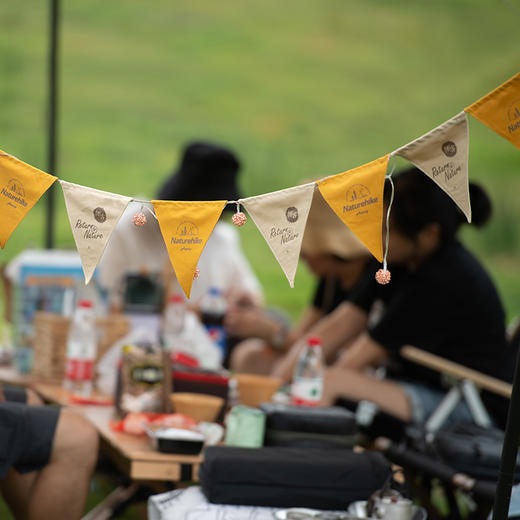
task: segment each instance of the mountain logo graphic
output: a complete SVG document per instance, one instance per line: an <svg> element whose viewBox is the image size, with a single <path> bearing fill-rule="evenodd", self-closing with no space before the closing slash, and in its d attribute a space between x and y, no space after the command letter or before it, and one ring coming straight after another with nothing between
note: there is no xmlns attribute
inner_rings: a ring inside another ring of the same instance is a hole
<svg viewBox="0 0 520 520"><path fill-rule="evenodd" d="M185 221L180 224L179 225L176 230L176 235L179 236L195 236L199 234L199 232L198 228L193 222Z"/></svg>

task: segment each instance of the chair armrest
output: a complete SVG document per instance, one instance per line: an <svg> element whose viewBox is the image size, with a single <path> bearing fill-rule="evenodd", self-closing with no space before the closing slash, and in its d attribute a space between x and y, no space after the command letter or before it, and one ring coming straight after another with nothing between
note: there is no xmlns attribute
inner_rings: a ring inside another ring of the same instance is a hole
<svg viewBox="0 0 520 520"><path fill-rule="evenodd" d="M411 346L401 347L400 354L403 358L426 367L459 379L464 379L472 381L476 386L507 398L510 398L511 394L512 385L501 380L487 375L436 355Z"/></svg>

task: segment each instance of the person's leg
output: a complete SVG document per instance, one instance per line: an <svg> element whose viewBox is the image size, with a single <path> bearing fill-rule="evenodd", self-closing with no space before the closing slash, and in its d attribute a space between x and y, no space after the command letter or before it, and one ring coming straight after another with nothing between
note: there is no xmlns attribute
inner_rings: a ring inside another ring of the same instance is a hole
<svg viewBox="0 0 520 520"><path fill-rule="evenodd" d="M27 518L31 520L55 518L79 519L84 510L90 479L96 463L98 447L98 436L93 426L84 418L70 410L64 409L60 414L56 428L49 463L37 474L31 487Z"/></svg>
<svg viewBox="0 0 520 520"><path fill-rule="evenodd" d="M330 368L325 371L322 404L326 406L330 406L334 404L336 400L341 397L356 401L367 400L373 402L383 410L405 421L410 421L412 418L412 409L407 395L400 385L389 380L381 380L356 371L343 368Z"/></svg>
<svg viewBox="0 0 520 520"><path fill-rule="evenodd" d="M26 404L34 406L40 406L44 404L43 400L39 397L37 393L31 389L26 389Z"/></svg>
<svg viewBox="0 0 520 520"><path fill-rule="evenodd" d="M278 352L267 346L263 340L257 339L249 339L243 341L235 347L232 353L230 361L230 369L235 372L240 373L252 373L264 375L269 375L276 362L283 356L283 353Z"/></svg>
<svg viewBox="0 0 520 520"><path fill-rule="evenodd" d="M14 468L10 468L5 479L0 481L0 490L8 506L16 519L23 519L27 518L27 514L30 494L37 472L32 472L24 474L17 472Z"/></svg>

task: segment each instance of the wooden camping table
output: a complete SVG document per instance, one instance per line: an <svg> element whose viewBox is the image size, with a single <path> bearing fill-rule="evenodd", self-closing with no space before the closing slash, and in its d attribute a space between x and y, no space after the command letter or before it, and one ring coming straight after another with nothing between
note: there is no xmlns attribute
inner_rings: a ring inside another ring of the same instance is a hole
<svg viewBox="0 0 520 520"><path fill-rule="evenodd" d="M29 387L39 394L45 402L69 407L89 420L97 430L100 438L100 449L116 466L123 475L133 482L130 486L118 488L91 512L85 516L84 520L92 520L96 518L109 518L101 512L109 505L129 497L137 490L139 482L160 481L180 482L197 480L198 468L202 460L202 455L194 456L176 455L161 453L153 449L146 436L137 436L113 431L109 425L114 416L114 406L82 405L71 403L70 398L71 394L58 384L39 382L26 375L20 375L12 367L0 367L0 382L10 384Z"/></svg>

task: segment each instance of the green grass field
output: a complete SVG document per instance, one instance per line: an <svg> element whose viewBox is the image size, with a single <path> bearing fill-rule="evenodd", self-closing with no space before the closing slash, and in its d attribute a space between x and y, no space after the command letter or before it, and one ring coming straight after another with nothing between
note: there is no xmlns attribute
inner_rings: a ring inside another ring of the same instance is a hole
<svg viewBox="0 0 520 520"><path fill-rule="evenodd" d="M283 7L274 0L214 3L207 0L175 3L159 0L148 6L136 0L110 2L77 0L62 2L59 147L59 178L105 190L151 198L160 182L176 163L182 145L189 139L202 137L224 142L236 149L243 161L242 187L247 196L291 186L301 181L343 171L377 158L433 128L517 72L520 61L517 28L519 14L513 2L484 1L436 2L312 0L284 2ZM0 5L2 74L0 97L1 148L38 167L46 170L46 91L47 3L30 0L23 3L7 2ZM520 247L519 208L515 200L519 187L520 151L475 120L471 118L470 177L486 184L496 203L496 219L483 231L466 231L468 241L478 251L498 282L510 315L520 311L520 283L514 275L517 254ZM287 308L296 316L311 292L311 281L302 266L292 291L258 231L251 226L242 231L244 247L265 288L268 301ZM15 232L1 255L4 262L28 246L43 246L45 204L42 199ZM74 247L61 193L57 188L57 247Z"/></svg>
<svg viewBox="0 0 520 520"><path fill-rule="evenodd" d="M519 71L520 51L518 36L520 5L517 0L404 1L292 0L234 1L141 1L63 0L60 49L59 178L124 195L152 198L157 186L177 161L184 142L196 137L226 142L243 158L242 188L246 195L260 194L355 167L391 151L445 121ZM47 1L0 2L0 148L41 169L46 169L46 107ZM493 196L496 211L493 221L483 230L465 229L463 238L477 251L497 282L509 315L520 313L520 278L517 274L520 246L520 206L516 201L520 188L520 151L474 119L470 118L470 177L483 183ZM296 317L312 292L312 280L301 265L293 291L257 230L251 224L241 230L244 249L263 284L268 302L285 307ZM45 203L42 199L14 233L0 257L4 263L27 247L43 246ZM56 246L69 249L74 246L61 193L57 187Z"/></svg>

